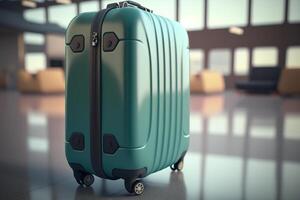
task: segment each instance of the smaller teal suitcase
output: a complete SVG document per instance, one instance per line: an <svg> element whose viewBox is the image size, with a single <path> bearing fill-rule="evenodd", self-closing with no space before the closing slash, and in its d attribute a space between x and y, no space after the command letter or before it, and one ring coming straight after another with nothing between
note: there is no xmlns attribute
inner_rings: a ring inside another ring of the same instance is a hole
<svg viewBox="0 0 300 200"><path fill-rule="evenodd" d="M66 127L65 148L67 160L74 173L74 177L80 185L89 186L93 183L94 179L93 175L106 179L124 179L126 191L140 195L144 190L144 185L140 179L150 174L170 166L174 171L183 169L183 160L189 144L189 50L188 37L186 32L179 23L154 14L151 10L131 1L109 4L106 9L96 12L83 13L75 17L67 28L65 52L66 60Z"/></svg>

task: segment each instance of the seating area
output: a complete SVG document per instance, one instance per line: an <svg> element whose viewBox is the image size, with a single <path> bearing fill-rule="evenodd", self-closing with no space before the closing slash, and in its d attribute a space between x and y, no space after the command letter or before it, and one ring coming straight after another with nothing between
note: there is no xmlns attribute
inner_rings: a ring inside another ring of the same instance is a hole
<svg viewBox="0 0 300 200"><path fill-rule="evenodd" d="M300 68L286 68L282 69L278 67L252 67L250 71L248 80L244 80L236 81L235 86L238 90L243 91L249 93L255 93L262 94L277 93L283 96L300 95ZM220 73L216 71L207 69L190 76L190 90L192 94L209 94L222 93L225 89L225 85L224 76Z"/></svg>
<svg viewBox="0 0 300 200"><path fill-rule="evenodd" d="M278 67L251 67L249 75L249 79L245 81L240 81L236 82L236 88L243 91L251 93L271 93L276 91L277 89L277 85L279 78L281 69Z"/></svg>
<svg viewBox="0 0 300 200"><path fill-rule="evenodd" d="M278 67L252 67L250 71L249 80L243 81L236 81L236 88L243 91L250 93L269 93L276 92L281 95L300 95L300 69L298 68L295 69L291 68L286 68L282 69Z"/></svg>

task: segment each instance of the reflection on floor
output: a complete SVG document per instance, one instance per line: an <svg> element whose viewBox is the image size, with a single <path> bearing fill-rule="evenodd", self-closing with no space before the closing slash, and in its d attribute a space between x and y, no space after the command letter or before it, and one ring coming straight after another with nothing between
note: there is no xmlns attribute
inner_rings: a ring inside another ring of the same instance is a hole
<svg viewBox="0 0 300 200"><path fill-rule="evenodd" d="M142 199L265 199L300 199L300 99L290 98L286 99L275 96L242 95L234 92L227 92L221 95L203 96L191 96L191 115L190 119L191 137L190 149L186 158L183 173L173 173L167 168L144 179L146 190ZM123 180L112 181L97 179L92 188L84 188L78 187L73 178L72 173L66 162L64 154L64 96L22 96L13 92L0 92L1 113L0 124L1 129L0 156L0 172L1 184L0 199L127 199L138 199L138 197L129 197L123 186Z"/></svg>

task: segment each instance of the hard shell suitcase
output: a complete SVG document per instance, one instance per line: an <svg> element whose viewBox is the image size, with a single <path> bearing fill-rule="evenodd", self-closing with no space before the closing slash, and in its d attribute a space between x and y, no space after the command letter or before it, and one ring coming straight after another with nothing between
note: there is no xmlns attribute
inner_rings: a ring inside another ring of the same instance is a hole
<svg viewBox="0 0 300 200"><path fill-rule="evenodd" d="M75 180L81 185L90 186L94 180L93 175L107 179L124 179L127 191L131 193L140 194L144 191L144 186L140 179L150 174L170 166L172 170L181 170L183 166L183 159L189 143L189 47L187 34L180 24L152 13L150 9L146 8L135 2L126 1L118 3L109 4L106 9L100 11L80 14L71 21L66 32L66 44L65 48L66 64L66 125L65 148L67 160L74 173Z"/></svg>

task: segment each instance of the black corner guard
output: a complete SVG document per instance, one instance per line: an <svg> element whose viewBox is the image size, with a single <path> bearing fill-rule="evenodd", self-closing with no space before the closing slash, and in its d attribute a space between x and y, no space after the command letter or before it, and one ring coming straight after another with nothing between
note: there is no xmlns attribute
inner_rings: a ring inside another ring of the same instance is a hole
<svg viewBox="0 0 300 200"><path fill-rule="evenodd" d="M103 139L103 149L104 153L110 154L114 154L119 148L120 147L117 140L113 134L104 134Z"/></svg>
<svg viewBox="0 0 300 200"><path fill-rule="evenodd" d="M69 142L72 148L72 149L76 150L80 150L80 151L84 150L85 146L85 142L83 133L79 132L73 132L70 138Z"/></svg>
<svg viewBox="0 0 300 200"><path fill-rule="evenodd" d="M121 178L126 180L127 179L132 179L141 178L145 176L146 176L147 170L147 169L145 166L144 168L136 169L135 170L121 169L116 168L112 170L112 173L113 177L117 178Z"/></svg>

